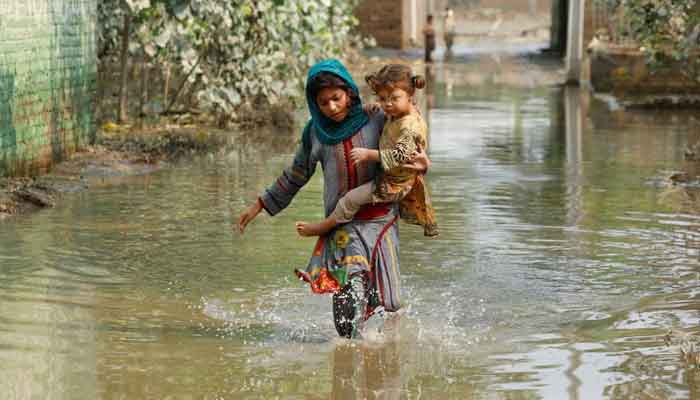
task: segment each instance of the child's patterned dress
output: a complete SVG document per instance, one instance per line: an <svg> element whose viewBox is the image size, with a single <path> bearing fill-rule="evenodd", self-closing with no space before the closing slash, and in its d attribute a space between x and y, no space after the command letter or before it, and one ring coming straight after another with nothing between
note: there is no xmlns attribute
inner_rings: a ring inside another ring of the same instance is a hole
<svg viewBox="0 0 700 400"><path fill-rule="evenodd" d="M400 118L393 119L386 123L379 141L379 152L381 164L383 170L374 181L353 189L340 199L332 215L341 223L350 221L362 205L369 204L394 202L399 201L401 218L409 223L423 225L425 236L436 236L438 233L435 215L423 175L402 166L410 161L413 152L417 151L419 145L423 149L427 149L427 125L419 113L410 113Z"/></svg>

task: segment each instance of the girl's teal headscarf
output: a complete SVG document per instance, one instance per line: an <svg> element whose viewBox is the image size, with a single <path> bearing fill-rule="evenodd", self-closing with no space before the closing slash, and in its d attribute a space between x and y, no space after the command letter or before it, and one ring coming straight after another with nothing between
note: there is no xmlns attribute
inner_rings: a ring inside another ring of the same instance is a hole
<svg viewBox="0 0 700 400"><path fill-rule="evenodd" d="M311 118L305 126L302 138L303 143L306 145L310 144L311 127L313 127L316 135L321 143L329 145L334 145L353 135L368 122L368 115L364 112L359 95L359 91L354 81L344 66L337 60L333 59L329 59L320 62L311 67L307 77L306 88L306 96ZM331 119L324 116L317 105L315 94L310 93L310 83L312 79L322 72L332 73L342 79L356 95L346 118L340 122L336 122Z"/></svg>

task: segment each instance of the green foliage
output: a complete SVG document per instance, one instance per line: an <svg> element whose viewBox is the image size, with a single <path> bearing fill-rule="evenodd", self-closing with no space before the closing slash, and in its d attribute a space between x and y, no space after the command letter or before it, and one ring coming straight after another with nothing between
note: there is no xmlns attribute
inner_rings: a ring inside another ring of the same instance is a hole
<svg viewBox="0 0 700 400"><path fill-rule="evenodd" d="M349 44L358 39L352 32L358 22L351 13L359 0L99 0L100 31L98 37L101 56L107 57L118 53L124 13L131 17L130 56L146 59L157 65L173 65L198 88L195 95L202 107L229 114L233 114L239 105L263 99L273 104L283 96L294 96L298 94L305 73L309 66L321 58L341 56Z"/></svg>
<svg viewBox="0 0 700 400"><path fill-rule="evenodd" d="M696 0L597 0L607 3L612 11L620 7L627 23L629 31L625 33L640 44L640 50L646 54L648 61L653 67L660 67L672 60L687 63L686 73L692 78L700 80L700 60L698 60L698 41L700 33L700 3Z"/></svg>

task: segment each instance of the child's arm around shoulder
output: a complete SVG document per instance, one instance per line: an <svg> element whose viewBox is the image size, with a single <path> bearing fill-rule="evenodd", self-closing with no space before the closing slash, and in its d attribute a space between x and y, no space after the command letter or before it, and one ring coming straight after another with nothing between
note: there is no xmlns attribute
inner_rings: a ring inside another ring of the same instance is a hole
<svg viewBox="0 0 700 400"><path fill-rule="evenodd" d="M369 162L380 162L379 151L367 148L353 148L350 153L350 158L354 163ZM363 110L369 115L369 124L374 124L380 131L385 123L385 116L381 108L378 103L365 103L363 106Z"/></svg>
<svg viewBox="0 0 700 400"><path fill-rule="evenodd" d="M379 152L380 151L366 148L361 148L353 148L350 152L350 158L354 163L367 162L380 162L380 157Z"/></svg>

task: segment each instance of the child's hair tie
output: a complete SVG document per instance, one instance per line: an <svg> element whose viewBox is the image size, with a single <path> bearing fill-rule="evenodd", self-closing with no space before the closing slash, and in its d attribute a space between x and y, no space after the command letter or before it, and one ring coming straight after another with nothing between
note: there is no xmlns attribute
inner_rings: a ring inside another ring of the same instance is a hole
<svg viewBox="0 0 700 400"><path fill-rule="evenodd" d="M426 82L423 76L419 75L413 75L411 79L412 86L417 89L422 89L426 86Z"/></svg>

